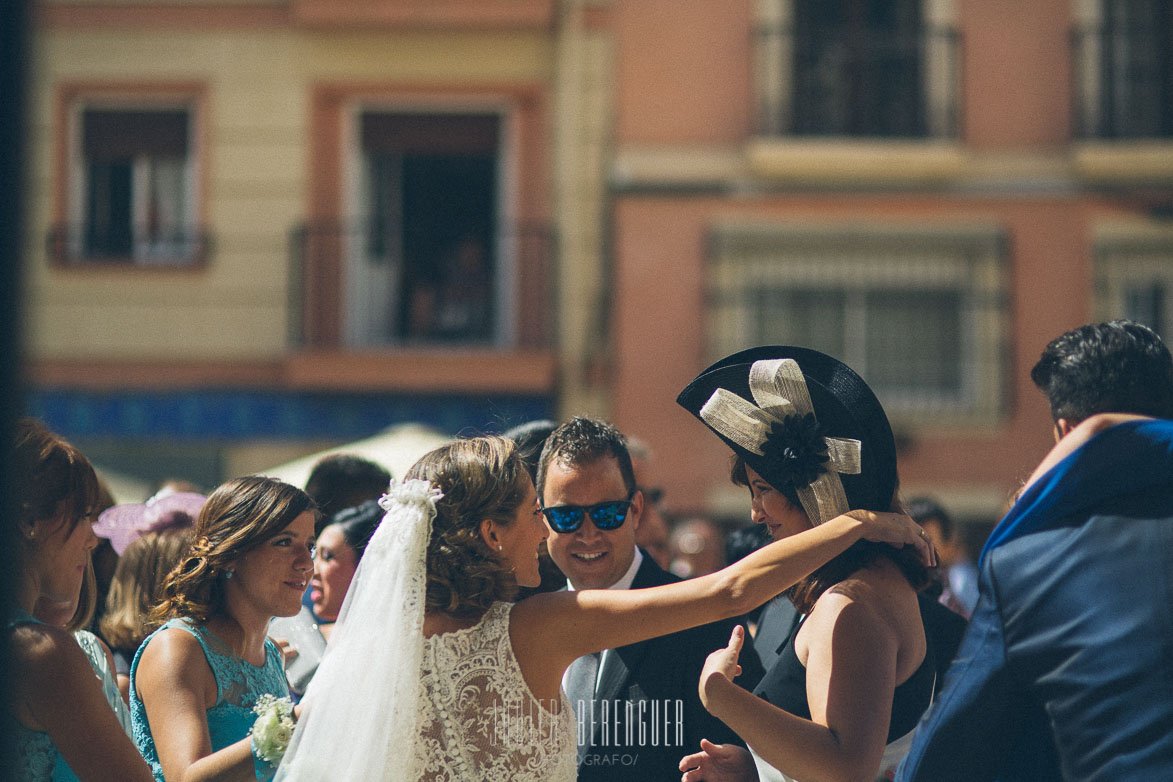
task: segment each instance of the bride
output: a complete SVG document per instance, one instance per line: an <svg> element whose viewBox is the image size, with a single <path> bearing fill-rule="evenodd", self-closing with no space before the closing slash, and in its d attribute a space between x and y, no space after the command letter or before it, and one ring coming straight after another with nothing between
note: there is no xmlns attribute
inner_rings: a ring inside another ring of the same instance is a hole
<svg viewBox="0 0 1173 782"><path fill-rule="evenodd" d="M572 782L576 776L575 722L561 685L563 672L577 657L744 613L766 601L861 539L916 546L927 563L935 557L918 526L902 514L854 511L771 545L710 576L643 590L593 590L545 593L512 603L517 587L539 584L537 551L547 532L532 482L511 441L494 436L455 441L424 456L382 501L387 514L368 546L323 661L302 702L304 709L277 779L318 781L333 779L519 782Z"/></svg>

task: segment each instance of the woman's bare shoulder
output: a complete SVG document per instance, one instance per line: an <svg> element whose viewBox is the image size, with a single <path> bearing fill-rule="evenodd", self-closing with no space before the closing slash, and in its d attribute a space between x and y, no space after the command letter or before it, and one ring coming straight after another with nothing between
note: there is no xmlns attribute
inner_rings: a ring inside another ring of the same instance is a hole
<svg viewBox="0 0 1173 782"><path fill-rule="evenodd" d="M916 593L894 564L885 560L872 566L863 568L831 587L818 598L806 622L813 627L825 626L829 629L842 619L869 624L874 623L882 627L901 628L919 617Z"/></svg>
<svg viewBox="0 0 1173 782"><path fill-rule="evenodd" d="M203 684L204 679L214 680L207 658L199 641L193 634L179 627L169 627L154 633L148 640L140 655L136 678L139 683L157 683L166 682L170 685L183 681L190 681L193 676Z"/></svg>
<svg viewBox="0 0 1173 782"><path fill-rule="evenodd" d="M88 663L77 642L69 632L46 624L36 623L14 625L11 631L10 640L10 650L13 664L19 666L22 675L16 677L17 682L23 677L41 670L50 672L63 665Z"/></svg>

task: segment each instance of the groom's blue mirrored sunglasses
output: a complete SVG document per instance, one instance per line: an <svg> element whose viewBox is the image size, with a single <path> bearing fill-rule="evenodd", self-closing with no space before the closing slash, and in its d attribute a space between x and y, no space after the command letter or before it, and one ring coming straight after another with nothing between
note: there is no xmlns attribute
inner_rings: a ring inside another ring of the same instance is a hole
<svg viewBox="0 0 1173 782"><path fill-rule="evenodd" d="M632 504L629 496L626 500L604 502L589 506L567 505L540 508L554 532L563 533L575 532L582 525L585 515L589 515L597 528L606 531L615 530L623 525Z"/></svg>

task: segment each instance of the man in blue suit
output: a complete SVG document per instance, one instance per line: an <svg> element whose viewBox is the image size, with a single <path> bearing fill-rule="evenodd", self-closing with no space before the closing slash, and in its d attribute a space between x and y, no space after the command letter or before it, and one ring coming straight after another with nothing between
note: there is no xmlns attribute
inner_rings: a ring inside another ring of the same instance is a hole
<svg viewBox="0 0 1173 782"><path fill-rule="evenodd" d="M952 780L1111 780L1115 782L1173 780L1173 420L1173 390L1173 358L1156 334L1138 323L1116 321L1080 327L1050 342L1032 372L1032 379L1048 396L1058 442L986 544L980 560L980 597L968 631L939 698L924 718L896 779L906 782L948 782Z"/></svg>

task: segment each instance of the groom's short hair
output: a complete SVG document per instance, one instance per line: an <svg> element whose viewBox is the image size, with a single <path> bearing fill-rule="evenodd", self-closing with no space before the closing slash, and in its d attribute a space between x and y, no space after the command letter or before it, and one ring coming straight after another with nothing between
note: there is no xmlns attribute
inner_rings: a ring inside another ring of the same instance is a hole
<svg viewBox="0 0 1173 782"><path fill-rule="evenodd" d="M1064 333L1049 343L1031 372L1032 381L1047 395L1053 420L1065 419L1074 425L1097 413L1130 413L1161 418L1173 418L1173 358L1159 336L1149 327L1126 319L1088 324Z"/></svg>
<svg viewBox="0 0 1173 782"><path fill-rule="evenodd" d="M546 440L538 465L536 486L539 497L543 496L546 476L550 464L555 462L570 467L592 464L601 459L615 457L628 493L633 494L636 488L634 473L625 437L611 424L603 420L591 417L576 416L553 431Z"/></svg>

